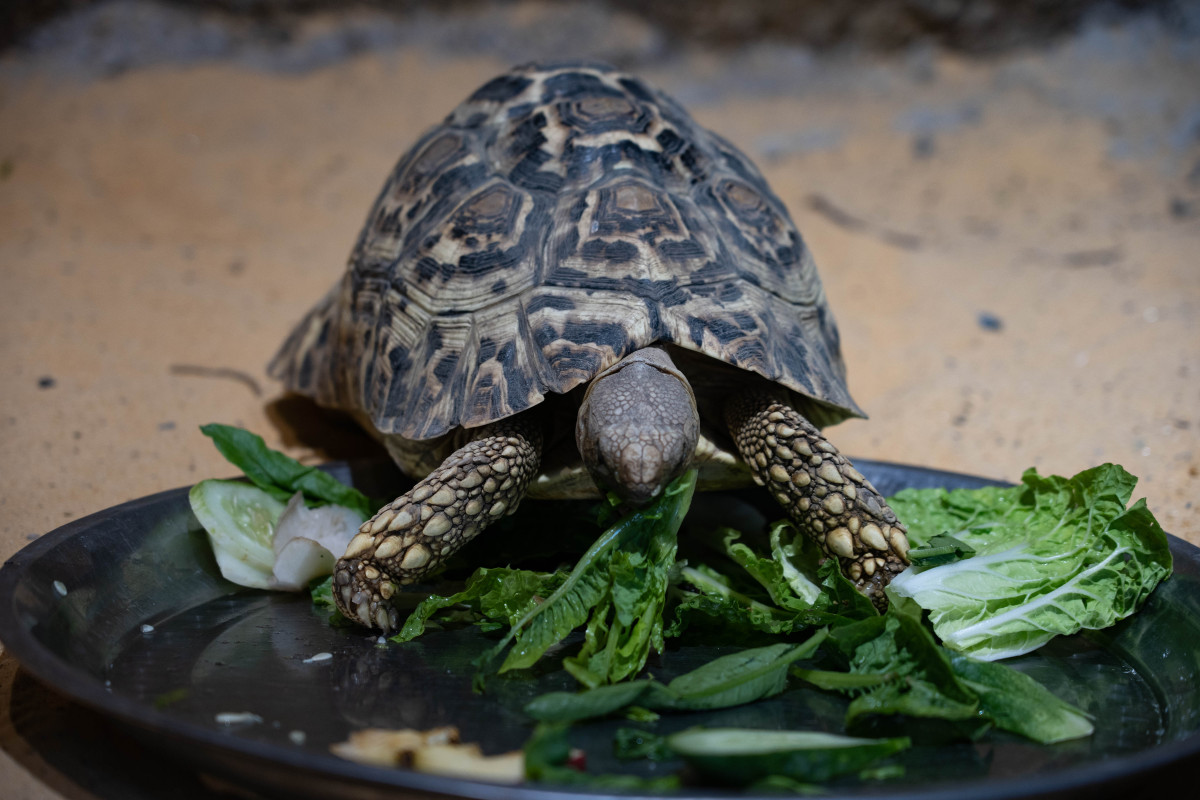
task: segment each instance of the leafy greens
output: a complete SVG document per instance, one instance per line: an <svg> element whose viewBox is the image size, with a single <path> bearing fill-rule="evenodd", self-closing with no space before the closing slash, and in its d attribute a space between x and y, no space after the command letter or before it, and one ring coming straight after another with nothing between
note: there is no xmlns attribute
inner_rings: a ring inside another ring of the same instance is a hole
<svg viewBox="0 0 1200 800"><path fill-rule="evenodd" d="M788 523L777 523L764 533L719 529L688 533L708 546L700 561L678 556L677 535L695 490L695 471L683 475L655 502L612 523L568 571L538 572L510 567L478 567L457 593L429 596L417 605L393 641L409 641L437 623L468 621L504 635L477 660L476 689L494 674L531 667L563 639L582 627L582 645L561 663L584 689L540 695L524 708L540 725L525 749L529 778L654 792L677 785L677 778L645 782L629 776L581 774L569 766L563 731L572 722L618 714L652 723L663 714L727 708L776 695L789 689L789 676L849 697L844 726L868 729L891 717L907 729L920 720L972 739L994 725L1046 744L1086 736L1093 730L1090 719L1031 678L993 659L1030 651L1056 635L1106 626L1134 612L1172 567L1166 536L1141 500L1128 506L1137 479L1111 463L1068 478L1026 472L1019 487L972 490L907 490L889 500L909 528L914 567L892 581L888 613L881 615L819 550ZM311 504L332 503L372 511L368 498L321 472L267 449L261 438L229 426L209 425L203 429L261 490L280 499L301 491ZM742 647L664 683L640 674L651 651L662 652L666 638L687 638ZM624 751L661 754L663 741L649 733L626 730ZM314 588L314 603L331 604L327 582ZM785 782L786 770L767 777Z"/></svg>
<svg viewBox="0 0 1200 800"><path fill-rule="evenodd" d="M255 485L281 502L286 502L295 492L302 492L307 502L314 505L329 503L344 506L359 512L365 518L371 517L376 509L365 495L315 467L303 465L282 453L268 448L262 438L241 428L217 423L202 425L201 432L210 437L223 456L242 471Z"/></svg>
<svg viewBox="0 0 1200 800"><path fill-rule="evenodd" d="M974 556L933 567L913 567L892 581L888 592L913 599L927 610L936 633L948 647L980 659L994 660L1030 652L1058 635L1106 627L1136 611L1158 582L1170 574L1172 563L1166 536L1141 499L1127 509L1137 479L1118 465L1104 464L1071 477L1041 476L1032 468L1024 474L1020 487L971 490L905 490L891 500L892 507L908 524L913 546L920 547L944 530L976 552Z"/></svg>
<svg viewBox="0 0 1200 800"><path fill-rule="evenodd" d="M579 560L568 576L543 600L529 604L500 642L479 658L475 685L480 691L489 675L532 666L547 650L586 622L584 649L563 664L582 684L595 687L635 674L643 666L651 648L661 651L663 644L662 616L668 572L674 563L677 533L695 490L696 473L693 469L676 479L652 505L628 515L606 531Z"/></svg>

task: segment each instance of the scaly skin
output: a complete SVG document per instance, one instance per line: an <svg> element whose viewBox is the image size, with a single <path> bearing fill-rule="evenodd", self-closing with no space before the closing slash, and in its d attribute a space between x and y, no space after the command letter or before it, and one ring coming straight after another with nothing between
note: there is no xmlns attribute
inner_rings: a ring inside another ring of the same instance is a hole
<svg viewBox="0 0 1200 800"><path fill-rule="evenodd" d="M334 599L342 613L366 626L388 631L398 627L398 614L389 601L400 585L413 583L438 568L453 553L495 520L514 511L539 467L543 436L535 415L518 415L484 429L478 437L457 450L430 475L365 522L334 569ZM888 604L882 588L908 565L906 530L876 490L799 412L764 390L749 390L734 395L725 406L726 420L738 450L759 484L766 486L801 530L816 541L827 555L837 559L844 572L880 610ZM668 425L651 437L655 447L610 446L615 462L604 478L628 477L634 496L657 494L640 485L651 461L657 466L660 453L675 452L678 443L664 441L672 433ZM623 402L600 402L593 407L599 418L587 422L603 436L619 436L625 428L604 429L627 418L631 406ZM617 393L636 392L637 384L651 385L652 395L678 381L672 371L649 370L633 382L614 381ZM624 465L621 457L644 459L648 449L653 456L648 462ZM581 449L600 451L608 445L599 441L581 444ZM672 431L687 440L687 424ZM655 469L655 478L669 480L668 472Z"/></svg>
<svg viewBox="0 0 1200 800"><path fill-rule="evenodd" d="M690 465L699 439L699 417L693 392L686 378L662 348L648 347L634 352L593 379L581 403L577 418L576 441L581 458L597 486L615 491L622 499L635 505L646 504Z"/></svg>
<svg viewBox="0 0 1200 800"><path fill-rule="evenodd" d="M908 541L905 527L876 490L828 440L795 409L764 391L753 390L738 394L726 403L725 418L742 459L750 466L756 482L768 489L803 533L817 542L828 557L837 558L844 574L881 610L888 604L883 590L893 577L908 566Z"/></svg>
<svg viewBox="0 0 1200 800"><path fill-rule="evenodd" d="M436 470L364 523L334 568L333 597L342 613L366 626L388 631L398 627L398 614L389 601L399 586L413 583L439 567L454 552L476 536L485 526L515 511L529 483L539 470L542 442L541 428L527 416L518 416L485 428L479 436L454 452Z"/></svg>

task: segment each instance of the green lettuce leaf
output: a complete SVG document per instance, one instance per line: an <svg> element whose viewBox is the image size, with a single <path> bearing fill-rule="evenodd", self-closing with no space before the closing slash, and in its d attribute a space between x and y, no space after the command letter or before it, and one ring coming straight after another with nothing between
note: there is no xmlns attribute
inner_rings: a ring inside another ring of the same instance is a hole
<svg viewBox="0 0 1200 800"><path fill-rule="evenodd" d="M940 646L921 619L922 609L911 600L901 598L890 606L886 615L833 629L825 653L847 669L843 672L792 667L792 674L821 688L845 692L854 697L847 711L846 727L874 724L891 715L904 715L892 724L916 737L973 738L994 725L1046 744L1089 735L1093 729L1085 713L1057 697L1035 680L1003 664L976 660Z"/></svg>
<svg viewBox="0 0 1200 800"><path fill-rule="evenodd" d="M833 635L843 648L851 650L850 673L856 675L888 675L890 679L855 698L848 709L846 721L848 728L865 715L895 714L955 721L968 721L978 717L978 697L958 679L944 650L939 647L917 618L889 611L886 616L869 620L835 631Z"/></svg>
<svg viewBox="0 0 1200 800"><path fill-rule="evenodd" d="M371 517L376 509L372 502L362 493L315 467L306 466L280 452L268 448L261 437L237 427L215 423L200 426L201 432L210 437L223 456L244 472L247 478L261 489L282 502L286 502L295 492L302 492L309 505L328 503L348 507L358 512L365 518Z"/></svg>
<svg viewBox="0 0 1200 800"><path fill-rule="evenodd" d="M975 556L934 567L913 567L892 581L888 592L913 599L927 610L936 633L949 648L991 661L1032 651L1057 635L1107 627L1135 612L1158 583L1170 574L1172 564L1166 535L1141 500L1127 508L1137 479L1118 465L1106 464L1066 478L1026 471L1021 487L969 490L906 490L890 500L895 512L907 522L913 546L921 547L944 531L975 551Z"/></svg>
<svg viewBox="0 0 1200 800"><path fill-rule="evenodd" d="M553 692L541 695L526 705L525 712L535 719L545 722L571 722L610 715L631 706L667 711L711 710L742 705L779 694L787 687L788 669L794 662L813 655L829 633L823 629L801 644L778 644L748 649L718 657L664 685L655 680L645 679L592 688L577 692Z"/></svg>
<svg viewBox="0 0 1200 800"><path fill-rule="evenodd" d="M649 649L661 652L664 642L663 608L665 604L669 573L675 561L677 525L651 525L648 538L642 549L632 550L620 549L613 553L608 565L610 588L608 595L593 611L586 630L584 645L577 654L564 660L564 667L582 684L590 687L621 680L641 668Z"/></svg>
<svg viewBox="0 0 1200 800"><path fill-rule="evenodd" d="M949 661L955 673L979 698L981 712L994 720L999 727L1016 732L1041 743L1048 744L1089 736L1094 730L1092 723L1084 712L1062 700L1032 678L1001 663L976 660L959 653L949 652Z"/></svg>
<svg viewBox="0 0 1200 800"><path fill-rule="evenodd" d="M726 554L766 590L772 602L783 610L807 610L824 603L821 588L806 572L816 573L819 551L814 544L809 548L803 547L809 540L799 536L789 522L781 521L772 525L769 534L770 552L760 554L747 544L740 541L742 533L731 529L724 531L723 543Z"/></svg>
<svg viewBox="0 0 1200 800"><path fill-rule="evenodd" d="M665 638L678 638L686 631L702 631L705 638L730 644L740 644L769 635L781 635L801 630L809 626L809 619L803 614L787 611L760 601L734 589L728 577L704 565L680 567L672 590L674 604L670 621L664 632Z"/></svg>
<svg viewBox="0 0 1200 800"><path fill-rule="evenodd" d="M629 515L603 533L577 563L564 582L555 591L515 620L502 640L477 660L476 689L480 691L490 674L531 667L550 648L598 613L595 623L589 626L592 640L574 662L578 677L583 676L585 685L611 682L615 677L633 674L643 665L651 647L662 648L661 609L667 574L674 562L675 538L695 489L696 473L693 469L676 479L654 503ZM630 586L642 567L647 587ZM633 558L629 554L643 554L644 558Z"/></svg>
<svg viewBox="0 0 1200 800"><path fill-rule="evenodd" d="M510 626L537 606L543 597L551 595L568 578L565 572L544 573L508 568L480 568L473 573L460 592L447 596L431 595L419 603L410 613L405 623L391 640L397 642L409 641L422 634L432 617L444 609L462 605L473 612L476 618L490 620Z"/></svg>

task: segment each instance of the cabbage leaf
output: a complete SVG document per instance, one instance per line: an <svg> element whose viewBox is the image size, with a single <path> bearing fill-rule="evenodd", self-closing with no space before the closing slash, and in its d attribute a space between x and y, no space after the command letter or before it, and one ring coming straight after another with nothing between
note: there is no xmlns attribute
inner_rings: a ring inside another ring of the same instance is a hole
<svg viewBox="0 0 1200 800"><path fill-rule="evenodd" d="M913 567L891 581L891 594L911 598L928 611L936 633L947 647L982 660L994 660L1033 651L1057 635L1107 627L1137 610L1155 586L1171 572L1172 562L1166 535L1141 499L1127 507L1138 479L1116 464L1104 464L1071 477L1041 476L1033 468L1025 473L1019 486L964 490L905 490L891 499L893 510L907 522L913 547L922 547L938 534L947 533L975 550L974 556L934 567Z"/></svg>

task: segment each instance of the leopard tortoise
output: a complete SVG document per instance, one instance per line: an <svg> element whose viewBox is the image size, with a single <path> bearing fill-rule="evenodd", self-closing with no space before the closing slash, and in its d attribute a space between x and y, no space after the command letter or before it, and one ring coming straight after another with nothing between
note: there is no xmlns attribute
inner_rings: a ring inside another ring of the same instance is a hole
<svg viewBox="0 0 1200 800"><path fill-rule="evenodd" d="M493 521L514 511L522 497L582 497L606 488L634 504L645 502L691 464L699 468L701 490L756 482L769 490L800 529L816 540L866 596L884 606L883 586L908 564L906 530L876 490L817 429L861 413L847 391L838 334L811 256L784 207L746 156L718 135L699 127L677 103L637 78L603 65L569 63L521 66L483 85L400 159L374 203L342 278L293 331L270 366L290 389L355 414L407 473L422 480L364 524L335 568L334 598L347 617L386 631L397 627L397 613L388 601L400 586L420 580Z"/></svg>

